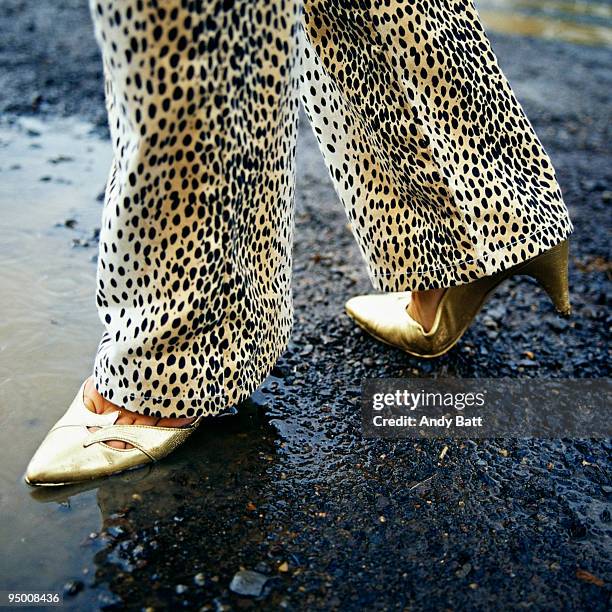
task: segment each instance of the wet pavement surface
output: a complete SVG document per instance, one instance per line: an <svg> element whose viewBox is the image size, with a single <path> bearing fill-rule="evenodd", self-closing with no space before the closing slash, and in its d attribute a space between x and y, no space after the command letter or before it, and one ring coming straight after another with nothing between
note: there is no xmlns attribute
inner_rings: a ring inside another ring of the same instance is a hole
<svg viewBox="0 0 612 612"><path fill-rule="evenodd" d="M557 317L540 289L529 280L511 281L491 300L463 340L447 357L421 362L369 338L343 315L346 298L370 290L368 278L308 126L304 123L299 142L294 289L296 320L292 343L262 388L233 415L209 420L184 447L159 464L124 475L71 488L31 490L20 480L30 455L89 372L101 329L94 307L95 250L102 191L110 157L105 126L100 67L84 2L62 0L45 6L30 0L6 0L0 13L1 42L0 219L0 443L3 468L0 474L0 589L60 590L69 609L96 609L363 609L609 609L611 576L610 440L464 440L388 441L363 439L359 417L360 382L366 377L450 377L592 378L609 377L610 205L612 198L610 48L492 34L500 61L555 164L575 227L570 275L574 314L568 321Z"/></svg>

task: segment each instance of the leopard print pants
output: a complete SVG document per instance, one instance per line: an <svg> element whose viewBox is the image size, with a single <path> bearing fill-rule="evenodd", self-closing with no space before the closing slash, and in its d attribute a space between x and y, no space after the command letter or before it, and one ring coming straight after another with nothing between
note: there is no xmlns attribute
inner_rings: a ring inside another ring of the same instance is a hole
<svg viewBox="0 0 612 612"><path fill-rule="evenodd" d="M463 284L506 268L547 250L570 234L571 226L551 162L501 71L471 0L90 0L95 27L105 66L107 103L114 158L106 192L97 271L97 306L105 328L94 366L96 386L106 398L133 411L165 417L215 414L245 398L261 383L287 345L292 324L291 277L295 153L299 102L304 106L375 287L383 291L406 291Z"/></svg>

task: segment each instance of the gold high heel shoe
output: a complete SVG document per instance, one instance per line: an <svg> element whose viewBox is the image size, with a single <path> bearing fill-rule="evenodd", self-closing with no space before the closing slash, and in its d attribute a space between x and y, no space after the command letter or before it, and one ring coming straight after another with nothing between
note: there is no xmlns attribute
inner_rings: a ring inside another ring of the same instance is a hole
<svg viewBox="0 0 612 612"><path fill-rule="evenodd" d="M409 316L407 311L411 292L365 295L352 298L345 305L346 312L362 328L377 339L387 344L397 347L414 356L425 358L439 357L447 352L458 342L486 301L503 281L515 275L527 275L536 279L548 294L558 312L568 317L571 310L568 287L568 264L569 246L566 240L544 253L492 276L482 278L469 284L448 288L441 298L432 327L428 332L416 321Z"/></svg>
<svg viewBox="0 0 612 612"><path fill-rule="evenodd" d="M176 428L135 425L114 425L121 411L98 415L86 408L83 398L85 382L63 417L53 426L30 461L25 476L25 481L31 485L48 486L70 484L113 474L138 467L163 458L180 445L193 433L201 420L201 416L185 428ZM116 440L131 444L133 449L115 449L104 442ZM92 432L87 428L99 428Z"/></svg>

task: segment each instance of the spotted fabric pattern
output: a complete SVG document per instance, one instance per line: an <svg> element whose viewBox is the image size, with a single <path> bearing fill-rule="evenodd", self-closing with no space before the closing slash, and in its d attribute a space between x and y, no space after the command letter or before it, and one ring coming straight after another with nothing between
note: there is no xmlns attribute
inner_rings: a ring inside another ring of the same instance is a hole
<svg viewBox="0 0 612 612"><path fill-rule="evenodd" d="M421 1L340 2L336 0L306 0L304 18L307 41L302 55L301 96L375 287L384 291L420 290L466 283L510 267L554 246L572 230L551 163L500 68L471 0Z"/></svg>
<svg viewBox="0 0 612 612"><path fill-rule="evenodd" d="M104 65L107 106L114 156L106 190L97 269L97 309L105 328L93 369L97 388L109 401L143 414L172 417L216 414L248 397L265 378L288 343L292 326L291 269L298 106L303 104L375 287L387 292L459 285L492 274L547 250L570 234L571 226L551 162L500 69L471 0L423 1L255 0L89 0Z"/></svg>

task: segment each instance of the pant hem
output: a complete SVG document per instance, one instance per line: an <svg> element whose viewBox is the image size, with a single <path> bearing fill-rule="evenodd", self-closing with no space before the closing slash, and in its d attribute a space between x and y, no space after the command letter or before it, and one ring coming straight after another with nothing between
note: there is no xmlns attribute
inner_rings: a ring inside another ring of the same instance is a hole
<svg viewBox="0 0 612 612"><path fill-rule="evenodd" d="M467 284L484 277L490 276L531 259L552 248L565 239L573 232L573 225L567 217L564 223L547 227L539 230L522 239L515 239L495 250L478 257L442 266L427 268L421 268L415 272L407 271L398 271L386 273L369 273L373 286L380 291L387 292L410 291L445 288ZM425 283L421 277L425 275L436 275L440 278L431 278ZM524 254L516 251L518 244L526 247ZM542 234L547 234L548 239L545 243L539 240ZM506 255L518 255L516 262ZM456 270L455 274L449 274L449 270Z"/></svg>
<svg viewBox="0 0 612 612"><path fill-rule="evenodd" d="M278 350L272 354L264 367L259 368L256 372L250 371L246 377L249 381L231 392L225 392L204 397L188 398L183 396L173 397L152 397L143 395L130 394L126 402L122 396L126 392L123 388L99 382L94 369L93 378L96 389L104 398L109 391L113 391L113 399L121 398L121 407L132 412L145 416L179 418L195 416L216 416L227 411L234 406L249 398L263 383L287 348L290 338L289 334L280 340Z"/></svg>

